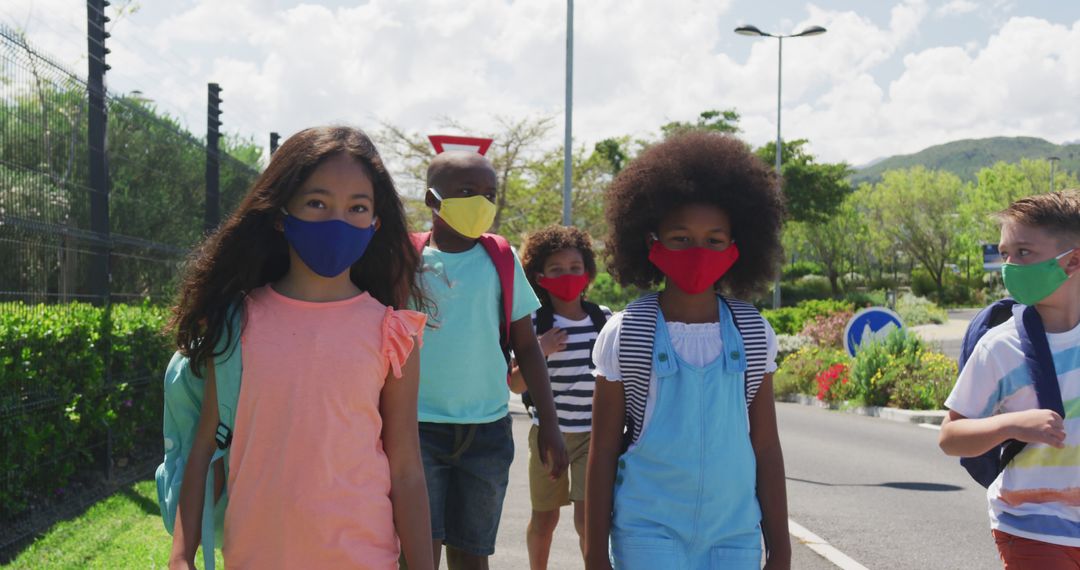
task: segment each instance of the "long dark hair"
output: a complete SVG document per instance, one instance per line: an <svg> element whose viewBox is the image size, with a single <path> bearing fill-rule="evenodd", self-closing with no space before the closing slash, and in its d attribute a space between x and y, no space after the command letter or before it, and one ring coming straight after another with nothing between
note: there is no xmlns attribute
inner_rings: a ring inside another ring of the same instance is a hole
<svg viewBox="0 0 1080 570"><path fill-rule="evenodd" d="M421 258L409 239L404 208L391 177L370 138L362 130L346 127L317 127L303 130L289 138L272 156L270 163L229 218L197 247L188 260L170 325L175 332L178 350L193 361L193 370L197 373L224 335L234 335L241 331L225 330L230 308L240 303L250 291L282 278L289 269L288 243L275 224L282 218L281 210L318 166L334 155L347 154L363 166L373 182L375 213L381 224L364 254L350 269L350 279L361 289L383 304L398 309L412 305L422 310L428 304L416 278Z"/></svg>

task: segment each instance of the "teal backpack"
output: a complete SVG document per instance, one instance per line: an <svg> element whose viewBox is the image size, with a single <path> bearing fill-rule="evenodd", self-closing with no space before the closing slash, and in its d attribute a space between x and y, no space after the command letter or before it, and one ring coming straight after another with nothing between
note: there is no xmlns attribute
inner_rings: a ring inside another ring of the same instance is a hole
<svg viewBox="0 0 1080 570"><path fill-rule="evenodd" d="M160 509L166 530L173 533L183 476L190 452L195 440L200 414L205 380L192 374L190 359L176 352L170 360L164 376L164 415L163 430L165 457L163 462L156 470L156 482ZM228 500L227 487L215 504L214 495L215 484L214 463L221 459L225 465L226 481L228 476L229 453L242 372L240 341L241 315L239 310L233 309L227 320L227 329L215 348L213 360L218 402L219 424L216 435L217 447L212 457L206 479L201 533L204 569L215 570L214 551L222 545L224 516Z"/></svg>

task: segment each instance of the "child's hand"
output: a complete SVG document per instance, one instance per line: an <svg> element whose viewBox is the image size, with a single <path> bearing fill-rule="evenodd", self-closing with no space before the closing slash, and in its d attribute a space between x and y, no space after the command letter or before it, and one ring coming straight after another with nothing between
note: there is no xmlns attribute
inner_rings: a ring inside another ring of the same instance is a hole
<svg viewBox="0 0 1080 570"><path fill-rule="evenodd" d="M1065 434L1063 419L1055 411L1043 409L1034 409L1014 413L1011 419L1011 434L1013 438L1029 443L1042 443L1057 448L1064 448Z"/></svg>
<svg viewBox="0 0 1080 570"><path fill-rule="evenodd" d="M554 353L565 349L568 335L567 332L556 327L549 330L538 337L541 349L545 357L549 356Z"/></svg>
<svg viewBox="0 0 1080 570"><path fill-rule="evenodd" d="M568 455L562 435L557 426L541 425L538 436L538 446L542 459L543 465L548 469L549 477L553 480L559 479L565 471L569 463Z"/></svg>

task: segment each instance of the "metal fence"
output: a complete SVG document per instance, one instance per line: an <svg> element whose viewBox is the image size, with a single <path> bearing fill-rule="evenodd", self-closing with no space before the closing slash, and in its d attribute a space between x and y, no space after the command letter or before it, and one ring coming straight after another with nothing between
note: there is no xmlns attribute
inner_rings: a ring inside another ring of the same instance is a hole
<svg viewBox="0 0 1080 570"><path fill-rule="evenodd" d="M185 256L222 212L232 211L258 173L254 168L216 149L192 135L140 96L106 93L101 76L105 73L103 3L88 1L90 71L87 80L35 50L20 32L0 26L0 469L0 563L44 525L79 511L122 483L144 476L160 458L161 371L171 343L159 332Z"/></svg>

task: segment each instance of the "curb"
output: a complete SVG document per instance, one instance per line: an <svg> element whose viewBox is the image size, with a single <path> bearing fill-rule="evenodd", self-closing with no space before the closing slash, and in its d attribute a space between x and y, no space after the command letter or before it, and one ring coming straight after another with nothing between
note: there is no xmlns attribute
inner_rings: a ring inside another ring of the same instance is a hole
<svg viewBox="0 0 1080 570"><path fill-rule="evenodd" d="M846 402L842 404L828 403L819 400L814 397L802 394L793 394L776 398L777 401L792 403L866 416L879 418L902 423L940 425L948 414L948 410L913 410L876 406L858 406L850 405Z"/></svg>

